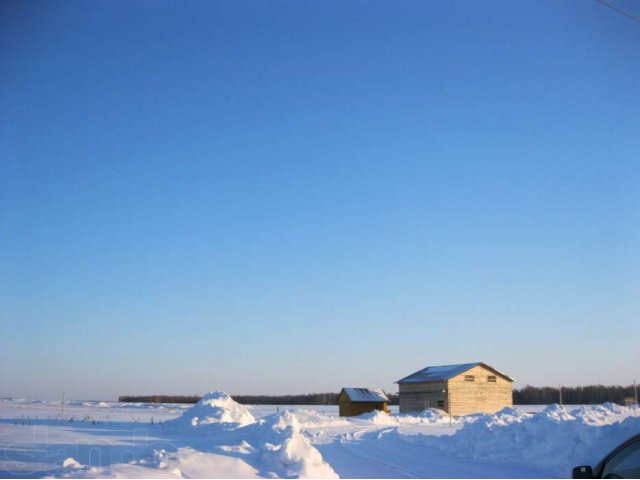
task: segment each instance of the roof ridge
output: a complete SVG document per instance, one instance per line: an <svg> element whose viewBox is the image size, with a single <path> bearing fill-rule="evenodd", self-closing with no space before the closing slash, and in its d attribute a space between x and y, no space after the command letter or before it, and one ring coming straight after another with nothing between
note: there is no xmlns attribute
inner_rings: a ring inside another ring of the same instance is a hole
<svg viewBox="0 0 640 480"><path fill-rule="evenodd" d="M368 401L373 402L388 402L388 398L387 395L382 388L362 387L343 387L341 393L344 391L351 401L356 401L364 402Z"/></svg>
<svg viewBox="0 0 640 480"><path fill-rule="evenodd" d="M514 381L514 379L484 362L473 362L469 363L462 363L446 365L434 365L425 367L395 382L395 383L426 382L448 380L476 366L481 365L497 373L511 381Z"/></svg>

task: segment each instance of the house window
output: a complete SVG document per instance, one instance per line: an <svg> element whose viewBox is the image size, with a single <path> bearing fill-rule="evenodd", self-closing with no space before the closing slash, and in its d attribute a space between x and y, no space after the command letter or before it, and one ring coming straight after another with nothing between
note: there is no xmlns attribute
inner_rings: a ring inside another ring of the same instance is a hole
<svg viewBox="0 0 640 480"><path fill-rule="evenodd" d="M496 376L488 376L487 378L487 382L490 383L496 383Z"/></svg>
<svg viewBox="0 0 640 480"><path fill-rule="evenodd" d="M438 400L437 402L437 406L440 407L444 407L444 400Z"/></svg>
<svg viewBox="0 0 640 480"><path fill-rule="evenodd" d="M475 379L474 375L465 375L465 381L468 382L474 382L475 380Z"/></svg>

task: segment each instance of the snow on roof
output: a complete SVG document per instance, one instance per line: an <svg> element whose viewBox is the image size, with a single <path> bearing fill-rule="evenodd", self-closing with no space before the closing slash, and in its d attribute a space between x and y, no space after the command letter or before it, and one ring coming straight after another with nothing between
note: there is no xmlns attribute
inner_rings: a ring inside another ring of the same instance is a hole
<svg viewBox="0 0 640 480"><path fill-rule="evenodd" d="M382 389L360 388L345 387L343 390L352 402L387 402L389 401L386 395Z"/></svg>
<svg viewBox="0 0 640 480"><path fill-rule="evenodd" d="M513 381L513 379L505 374L481 362L476 362L472 363L427 367L408 376L396 382L397 383L405 383L424 382L441 381L450 379L478 365L482 365L494 371L509 380Z"/></svg>

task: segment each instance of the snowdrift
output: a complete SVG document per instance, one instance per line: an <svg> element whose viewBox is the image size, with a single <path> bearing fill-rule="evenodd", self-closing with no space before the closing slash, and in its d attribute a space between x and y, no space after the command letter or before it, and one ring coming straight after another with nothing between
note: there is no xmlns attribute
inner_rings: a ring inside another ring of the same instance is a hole
<svg viewBox="0 0 640 480"><path fill-rule="evenodd" d="M318 411L310 409L302 409L302 408L295 411L295 417L301 428L315 428L340 427L349 426L350 422L343 417L322 413Z"/></svg>
<svg viewBox="0 0 640 480"><path fill-rule="evenodd" d="M60 476L76 478L103 478L123 476L148 477L159 476L173 478L210 476L212 472L229 477L306 478L338 478L333 469L323 460L322 456L301 430L301 423L295 414L287 411L278 413L256 420L247 407L236 402L225 392L213 391L207 394L196 404L182 413L181 417L165 422L162 427L186 434L206 433L207 437L197 437L207 442L200 448L182 447L174 451L156 450L153 458L147 458L126 465L118 464L106 468L83 465L72 458L66 459ZM312 411L302 413L304 424L322 424L331 418ZM333 419L337 423L342 421Z"/></svg>
<svg viewBox="0 0 640 480"><path fill-rule="evenodd" d="M194 429L207 430L212 429L207 427L230 429L249 424L254 423L255 419L249 410L244 406L233 400L229 395L224 392L218 391L213 391L208 393L198 402L193 406L185 411L181 417L166 423L167 426L182 430L189 430Z"/></svg>
<svg viewBox="0 0 640 480"><path fill-rule="evenodd" d="M323 459L321 454L301 431L301 427L296 414L289 412L280 412L261 419L255 424L244 428L249 438L248 442L257 448L259 458L257 464L261 472L265 472L267 477L296 478L338 478L337 474Z"/></svg>
<svg viewBox="0 0 640 480"><path fill-rule="evenodd" d="M338 478L337 474L323 459L321 454L310 442L300 430L300 424L295 415L289 412L281 412L259 420L245 426L230 430L219 429L214 431L217 435L210 436L212 444L204 451L188 447L179 448L175 451L155 450L153 457L126 464L117 464L106 467L91 467L80 463L71 457L64 461L62 470L58 476L66 478L119 478L123 477L154 478L205 478L214 475L220 478ZM217 422L231 425L237 422ZM215 446L220 442L227 443Z"/></svg>
<svg viewBox="0 0 640 480"><path fill-rule="evenodd" d="M495 414L469 415L455 419L450 427L448 415L435 410L412 415L373 412L357 417L343 418L336 415L336 409L284 411L264 416L252 413L222 392L212 392L186 410L127 407L115 403L69 406L69 416L80 425L93 425L81 431L91 448L78 448L74 442L78 431L74 424L59 420L60 404L52 402L43 403L0 400L0 414L3 418L2 427L12 434L12 445L25 445L25 451L34 452L31 463L0 457L0 471L15 476L85 478L207 478L218 476L229 478L334 478L338 475L347 478L373 477L398 478L545 478L568 477L573 466L581 464L593 465L619 443L640 432L640 408L610 404L570 407L552 405L532 414L521 408L506 408ZM58 441L32 448L34 433L50 439L53 430ZM121 448L102 449L106 427ZM131 443L139 428L145 428L151 442ZM26 412L28 427L19 421Z"/></svg>
<svg viewBox="0 0 640 480"><path fill-rule="evenodd" d="M352 421L359 422L369 422L375 425L399 426L404 425L448 425L450 422L449 416L439 410L433 409L429 409L415 414L390 414L380 411L374 411L365 413L358 416L352 417ZM453 419L451 423L458 424L462 421L458 419Z"/></svg>
<svg viewBox="0 0 640 480"><path fill-rule="evenodd" d="M425 443L441 449L462 459L472 459L490 463L515 464L546 468L551 476L569 476L571 466L586 464L593 465L618 444L640 432L640 409L625 408L612 404L605 404L600 406L578 408L570 411L558 405L551 405L539 413L529 414L510 408L505 409L493 415L485 415L467 419L462 429L449 437L436 439L425 436Z"/></svg>

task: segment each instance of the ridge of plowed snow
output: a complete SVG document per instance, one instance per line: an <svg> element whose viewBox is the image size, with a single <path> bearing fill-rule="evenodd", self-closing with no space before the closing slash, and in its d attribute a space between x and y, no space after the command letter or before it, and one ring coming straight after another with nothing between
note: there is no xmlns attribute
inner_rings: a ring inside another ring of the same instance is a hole
<svg viewBox="0 0 640 480"><path fill-rule="evenodd" d="M570 475L566 465L591 464L617 445L635 434L640 433L640 409L620 410L625 407L603 405L599 407L578 408L570 411L559 405L552 405L535 414L524 414L509 408L492 415L481 416L474 421L465 422L464 427L448 438L439 439L424 437L424 442L453 454L461 458L488 461L492 463L537 465L544 458L544 467L560 476ZM619 413L626 413L626 417L619 419Z"/></svg>
<svg viewBox="0 0 640 480"><path fill-rule="evenodd" d="M377 410L364 413L358 416L352 417L352 421L361 422L370 422L376 425L406 425L429 424L448 424L450 420L448 415L443 415L442 411L431 409L415 414L390 414ZM457 424L462 421L458 419L453 419L452 423Z"/></svg>

